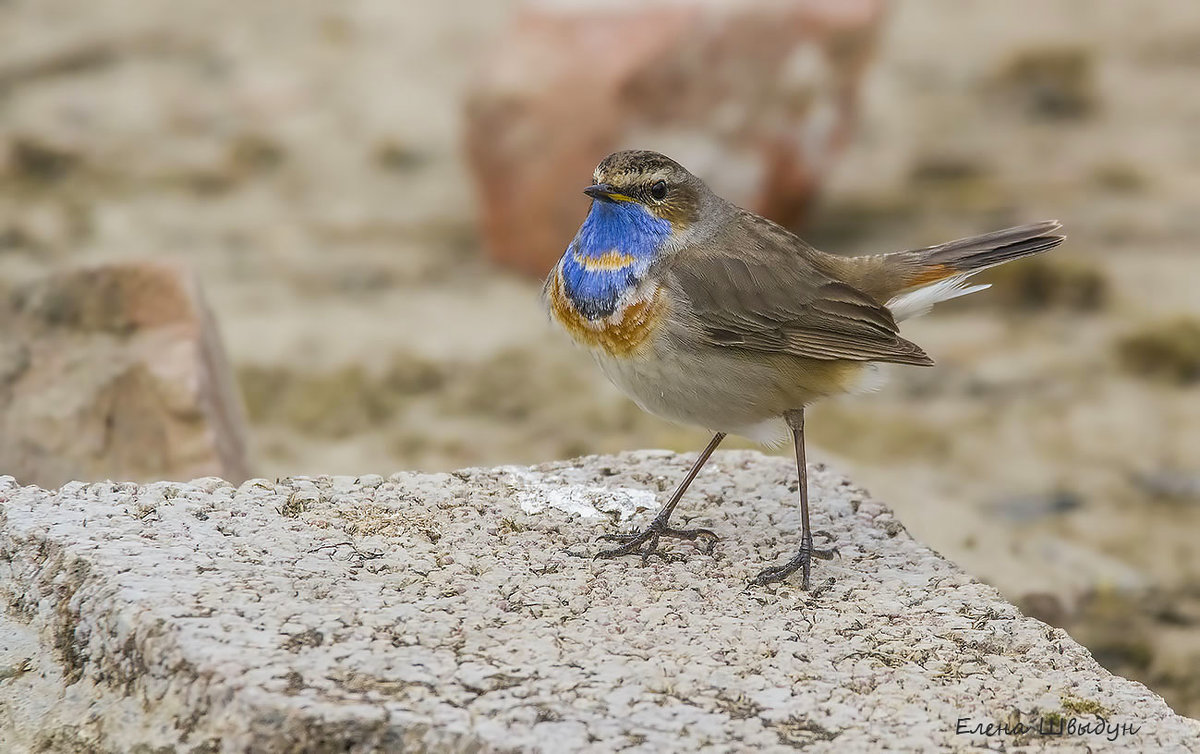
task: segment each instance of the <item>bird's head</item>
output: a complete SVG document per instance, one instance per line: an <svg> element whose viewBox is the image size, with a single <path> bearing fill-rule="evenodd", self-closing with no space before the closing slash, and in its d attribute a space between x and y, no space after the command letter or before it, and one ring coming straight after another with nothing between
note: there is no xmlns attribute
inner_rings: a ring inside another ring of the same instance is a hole
<svg viewBox="0 0 1200 754"><path fill-rule="evenodd" d="M561 259L551 280L559 280L564 294L575 310L590 320L603 319L615 311L629 290L634 289L653 264L664 255L684 247L712 195L700 180L674 161L656 152L644 151L626 151L612 154L603 160L593 174L594 185L584 190L593 200L587 216Z"/></svg>
<svg viewBox="0 0 1200 754"><path fill-rule="evenodd" d="M612 153L596 167L593 176L594 184L583 191L601 205L614 205L611 209L627 212L643 212L655 219L668 222L673 233L682 233L699 219L707 190L702 181L672 159L654 151L637 150Z"/></svg>

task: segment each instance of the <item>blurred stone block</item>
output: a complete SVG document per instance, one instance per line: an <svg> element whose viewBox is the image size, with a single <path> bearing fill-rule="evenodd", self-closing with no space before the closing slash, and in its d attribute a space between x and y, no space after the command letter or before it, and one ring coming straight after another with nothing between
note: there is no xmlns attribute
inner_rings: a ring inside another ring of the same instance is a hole
<svg viewBox="0 0 1200 754"><path fill-rule="evenodd" d="M627 147L661 150L704 178L723 196L789 226L801 220L828 169L847 141L855 112L858 85L873 49L884 0L821 0L724 2L693 0L662 5L625 2L597 4L559 1L527 3L495 50L488 55L467 102L466 148L478 191L483 229L490 254L499 262L531 274L544 275L568 243L586 211L586 200L579 195L596 164L609 152Z"/></svg>
<svg viewBox="0 0 1200 754"><path fill-rule="evenodd" d="M161 263L135 262L76 269L52 275L0 296L0 469L23 482L52 488L73 479L185 479L216 474L238 482L248 477L245 415L214 322L193 275L177 266Z"/></svg>

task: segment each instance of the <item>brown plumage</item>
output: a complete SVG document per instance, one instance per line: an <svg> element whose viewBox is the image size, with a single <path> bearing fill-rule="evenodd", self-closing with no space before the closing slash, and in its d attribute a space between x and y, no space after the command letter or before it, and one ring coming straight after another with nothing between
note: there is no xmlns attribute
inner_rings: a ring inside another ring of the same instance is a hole
<svg viewBox="0 0 1200 754"><path fill-rule="evenodd" d="M880 299L871 296L838 274L838 260L810 247L793 234L766 219L741 211L702 247L672 255L663 261L662 274L668 288L674 288L692 304L686 310L709 345L823 360L885 361L913 364L933 363L918 346L900 337L896 321Z"/></svg>
<svg viewBox="0 0 1200 754"><path fill-rule="evenodd" d="M878 300L886 301L909 290L933 283L956 274L973 273L1011 261L1046 251L1062 243L1065 237L1056 233L1062 226L1056 221L1046 221L1005 229L913 250L865 256L840 257L840 272Z"/></svg>
<svg viewBox="0 0 1200 754"><path fill-rule="evenodd" d="M663 277L691 302L688 312L710 345L825 360L877 361L926 366L935 363L920 347L900 336L897 323L886 303L903 293L958 275L968 274L1057 246L1065 237L1052 234L1061 226L1053 221L1007 229L926 248L872 256L840 257L817 251L791 232L763 218L741 210L704 246L672 255L663 262Z"/></svg>

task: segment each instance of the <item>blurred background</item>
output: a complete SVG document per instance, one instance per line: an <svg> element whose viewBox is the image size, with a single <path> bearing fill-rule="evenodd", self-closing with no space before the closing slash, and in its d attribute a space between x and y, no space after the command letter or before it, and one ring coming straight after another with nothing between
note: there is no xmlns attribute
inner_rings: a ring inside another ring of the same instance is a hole
<svg viewBox="0 0 1200 754"><path fill-rule="evenodd" d="M431 3L208 0L194 3L2 0L0 21L0 472L51 487L76 476L165 477L383 473L537 461L645 447L697 451L708 437L643 414L605 382L587 357L551 328L538 300L540 280L584 216L591 168L610 150L632 146L666 150L731 198L795 227L813 244L836 253L866 253L924 245L1024 222L1059 217L1070 239L1052 254L993 273L994 287L904 326L939 363L934 369L894 368L883 391L817 406L809 420L812 455L843 470L897 510L914 535L1000 589L1032 615L1066 628L1112 670L1147 683L1183 715L1200 715L1200 4L1190 0L1095 3L1084 0L950 0L621 3L474 1Z"/></svg>

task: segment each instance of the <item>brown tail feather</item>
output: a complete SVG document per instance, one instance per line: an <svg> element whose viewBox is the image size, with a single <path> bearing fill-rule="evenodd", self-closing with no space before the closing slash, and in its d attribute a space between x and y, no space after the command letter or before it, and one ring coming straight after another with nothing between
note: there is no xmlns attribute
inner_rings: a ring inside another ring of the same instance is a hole
<svg viewBox="0 0 1200 754"><path fill-rule="evenodd" d="M925 248L885 255L886 260L911 271L903 279L903 287L908 288L918 287L958 274L978 271L1054 248L1065 240L1065 236L1054 233L1062 227L1057 221L1046 221L1040 223L1018 226Z"/></svg>
<svg viewBox="0 0 1200 754"><path fill-rule="evenodd" d="M883 303L903 294L954 276L968 274L1050 249L1062 243L1065 237L1056 233L1061 227L1057 221L1046 221L996 231L924 248L877 255L846 257L828 257L829 263L843 279Z"/></svg>

